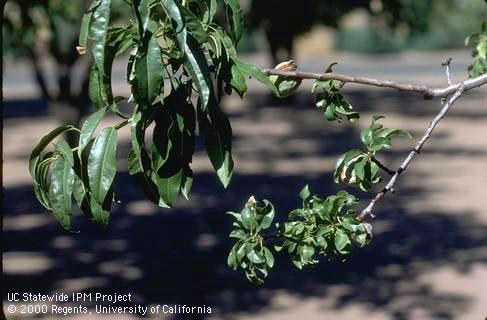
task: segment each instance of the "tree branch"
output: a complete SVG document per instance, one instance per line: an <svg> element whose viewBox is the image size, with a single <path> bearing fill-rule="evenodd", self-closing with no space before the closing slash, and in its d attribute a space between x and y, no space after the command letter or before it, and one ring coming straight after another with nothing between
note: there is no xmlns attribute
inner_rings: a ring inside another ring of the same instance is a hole
<svg viewBox="0 0 487 320"><path fill-rule="evenodd" d="M296 71L280 71L273 69L266 69L262 71L267 75L275 75L287 78L312 79L319 80L337 80L346 83L354 83L373 86L390 88L402 91L416 92L422 94L429 99L436 97L446 97L458 91L462 87L462 91L466 91L487 84L487 74L484 74L478 77L466 80L462 82L450 85L444 88L434 88L423 85L403 83L389 80L385 80L362 77L358 77L335 73L316 73Z"/></svg>
<svg viewBox="0 0 487 320"><path fill-rule="evenodd" d="M378 165L378 167L387 173L388 175L392 176L397 173L396 172L396 171L390 169L383 164L377 159L374 157L371 158L371 159L374 163Z"/></svg>
<svg viewBox="0 0 487 320"><path fill-rule="evenodd" d="M385 188L374 197L366 208L362 210L360 214L357 217L358 220L362 220L368 216L375 217L372 213L374 207L376 203L380 201L384 196L387 193L393 189L396 182L401 174L405 171L416 155L420 153L423 147L426 142L430 137L432 133L438 124L444 117L458 98L462 95L466 89L462 83L455 92L444 104L441 110L431 123L423 136L413 150L409 154L396 172L391 178Z"/></svg>

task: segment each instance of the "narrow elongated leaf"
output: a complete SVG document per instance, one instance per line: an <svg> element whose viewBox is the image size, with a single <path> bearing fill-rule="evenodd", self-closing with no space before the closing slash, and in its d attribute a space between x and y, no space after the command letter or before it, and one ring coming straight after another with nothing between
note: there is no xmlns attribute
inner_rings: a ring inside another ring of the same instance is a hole
<svg viewBox="0 0 487 320"><path fill-rule="evenodd" d="M237 53L234 45L231 40L224 31L223 29L218 27L219 28L215 28L215 31L211 32L211 36L212 35L217 39L219 39L225 51L227 59L228 60L237 58Z"/></svg>
<svg viewBox="0 0 487 320"><path fill-rule="evenodd" d="M193 181L193 173L191 169L189 166L183 171L183 175L181 183L181 192L186 199L189 200L189 194L191 190Z"/></svg>
<svg viewBox="0 0 487 320"><path fill-rule="evenodd" d="M176 200L180 190L183 188L186 190L186 198L192 181L192 176L190 165L194 151L194 141L195 121L194 108L187 100L187 96L182 87L172 92L164 101L164 106L160 105L158 112L155 116L155 124L153 136L152 155L152 169L154 172L153 180L158 187L159 195L166 205L172 207Z"/></svg>
<svg viewBox="0 0 487 320"><path fill-rule="evenodd" d="M171 18L178 46L181 51L184 55L185 62L184 65L190 76L196 86L202 101L202 105L204 109L207 107L210 101L210 97L213 93L213 88L207 62L203 50L193 36L188 33L186 22L177 1L173 0L161 0L161 3L168 16Z"/></svg>
<svg viewBox="0 0 487 320"><path fill-rule="evenodd" d="M55 158L54 157L55 154L53 152L49 152L42 157L36 157L32 162L33 172L30 174L33 174L33 185L36 197L43 206L48 210L52 210L48 194L49 192L49 169L50 165Z"/></svg>
<svg viewBox="0 0 487 320"><path fill-rule="evenodd" d="M182 179L182 170L172 176L167 178L159 177L154 177L159 193L160 198L162 199L164 204L168 207L174 206L180 191Z"/></svg>
<svg viewBox="0 0 487 320"><path fill-rule="evenodd" d="M81 132L79 139L78 151L78 155L81 159L81 155L84 149L88 144L94 132L102 119L106 113L106 108L101 108L101 109L89 116L84 123L82 127Z"/></svg>
<svg viewBox="0 0 487 320"><path fill-rule="evenodd" d="M81 208L86 195L86 190L83 183L82 179L76 174L75 175L73 185L73 195L79 207Z"/></svg>
<svg viewBox="0 0 487 320"><path fill-rule="evenodd" d="M135 0L133 1L132 2L134 7L135 13L137 19L139 32L139 36L142 38L143 37L148 25L149 20L150 6L151 2L153 2L153 0Z"/></svg>
<svg viewBox="0 0 487 320"><path fill-rule="evenodd" d="M228 119L218 108L218 106L211 106L208 114L204 110L199 110L199 115L200 131L205 140L206 148L208 156L220 180L225 188L227 187L232 177L234 165L231 152L232 129Z"/></svg>
<svg viewBox="0 0 487 320"><path fill-rule="evenodd" d="M67 140L60 140L60 141L54 144L55 150L60 153L63 158L68 162L71 167L74 167L74 158L72 149L66 141Z"/></svg>
<svg viewBox="0 0 487 320"><path fill-rule="evenodd" d="M88 41L89 29L91 21L92 13L90 12L83 15L79 38L79 46L86 49Z"/></svg>
<svg viewBox="0 0 487 320"><path fill-rule="evenodd" d="M103 108L105 103L104 104L104 100L102 92L103 84L103 80L99 70L96 66L95 63L92 67L90 74L89 87L89 94L94 106L99 109Z"/></svg>
<svg viewBox="0 0 487 320"><path fill-rule="evenodd" d="M180 7L181 11L185 19L189 31L200 44L202 44L207 41L208 35L202 23L191 11L184 7Z"/></svg>
<svg viewBox="0 0 487 320"><path fill-rule="evenodd" d="M279 94L280 94L275 85L263 71L258 67L256 65L243 63L236 59L233 59L234 64L238 67L243 74L254 78L258 81L265 85L272 90L275 94L279 96Z"/></svg>
<svg viewBox="0 0 487 320"><path fill-rule="evenodd" d="M231 79L230 84L237 94L242 98L244 97L247 91L247 87L246 80L239 68L235 65L233 64L231 68Z"/></svg>
<svg viewBox="0 0 487 320"><path fill-rule="evenodd" d="M91 149L88 159L88 175L90 191L94 200L100 204L104 203L107 194L112 185L116 172L116 157L117 131L113 128L104 128L95 141Z"/></svg>
<svg viewBox="0 0 487 320"><path fill-rule="evenodd" d="M187 39L188 39L187 43L185 47L185 67L190 75L195 84L200 96L202 103L203 107L206 108L210 102L211 98L213 94L213 87L210 74L209 69L206 58L202 49L192 35L188 35Z"/></svg>
<svg viewBox="0 0 487 320"><path fill-rule="evenodd" d="M167 204L164 203L159 196L157 186L151 177L153 175L151 165L151 161L145 149L145 142L144 142L146 127L146 116L137 107L132 118L131 135L132 150L129 154L128 162L129 174L134 176L139 185L152 202L163 207L167 207Z"/></svg>
<svg viewBox="0 0 487 320"><path fill-rule="evenodd" d="M35 180L35 172L34 174L35 165L41 152L56 138L60 135L66 132L78 130L74 126L70 125L64 125L53 130L48 134L43 137L38 144L32 151L29 160L29 170L33 179Z"/></svg>
<svg viewBox="0 0 487 320"><path fill-rule="evenodd" d="M90 27L90 36L93 42L93 46L92 51L94 60L97 67L101 74L102 75L106 75L105 68L105 45L107 37L107 33L110 16L111 6L111 0L101 0L100 3L93 12L92 21Z"/></svg>
<svg viewBox="0 0 487 320"><path fill-rule="evenodd" d="M89 197L89 209L92 220L104 226L108 224L110 213L111 204L113 199L113 189L109 189L106 197L103 203L98 203L93 197Z"/></svg>
<svg viewBox="0 0 487 320"><path fill-rule="evenodd" d="M60 155L53 163L52 169L51 182L49 190L49 199L51 204L54 217L56 218L63 228L67 230L71 229L72 194L75 174L73 169L69 162Z"/></svg>
<svg viewBox="0 0 487 320"><path fill-rule="evenodd" d="M146 51L142 57L138 57L135 62L136 77L135 79L134 93L137 97L139 102L148 106L150 106L156 97L160 94L164 78L164 65L161 54L161 50L155 36L151 35L148 41L148 45Z"/></svg>
<svg viewBox="0 0 487 320"><path fill-rule="evenodd" d="M227 7L227 15L232 33L234 42L237 45L242 36L243 25L242 12L240 5L239 0L225 0Z"/></svg>

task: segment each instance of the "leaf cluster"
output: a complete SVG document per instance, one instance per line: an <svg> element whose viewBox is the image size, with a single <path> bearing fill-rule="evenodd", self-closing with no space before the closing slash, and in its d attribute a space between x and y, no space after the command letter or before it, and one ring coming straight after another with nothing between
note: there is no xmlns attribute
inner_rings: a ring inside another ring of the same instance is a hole
<svg viewBox="0 0 487 320"><path fill-rule="evenodd" d="M255 284L261 284L268 274L268 270L274 266L274 259L273 255L269 249L263 245L263 238L260 233L270 227L273 221L275 213L273 205L269 201L264 200L264 207L259 207L253 196L247 202L241 212L228 212L235 220L233 224L235 229L231 232L229 237L239 239L232 248L229 254L227 262L229 266L235 270L239 267L243 269L248 279Z"/></svg>
<svg viewBox="0 0 487 320"><path fill-rule="evenodd" d="M193 181L191 165L197 133L204 139L208 157L224 187L229 185L233 173L232 144L232 130L229 120L220 107L221 96L235 92L243 98L247 90L247 77L253 77L275 91L275 86L259 67L239 61L235 49L242 36L243 21L239 0L139 0L125 1L121 4L127 7L134 17L123 24L113 22L118 3L114 0L94 0L83 17L77 50L81 54L91 53L93 60L89 84L90 97L98 111L90 116L81 130L73 128L56 129L49 136L59 131L80 130L79 146L70 149L75 158L71 162L67 146L64 155L54 152L42 157L40 153L49 145L41 142L32 158L32 175L39 200L68 228L67 220L71 213L69 198L73 194L80 197L80 207L97 222L107 224L110 199L116 170L116 158L117 130L126 125L130 125L131 149L127 160L129 172L152 201L162 207L172 207L180 194L188 199ZM131 87L131 96L114 96L111 77L114 58L128 52L127 81ZM121 125L104 129L95 140L91 136L103 117L109 113L122 119ZM50 194L65 197L62 210L49 204L46 199L49 194L46 190L56 187ZM123 102L133 103L133 111L123 115L118 106ZM215 18L221 8L227 18L220 22ZM53 163L52 170L46 165ZM63 167L65 175L60 175Z"/></svg>
<svg viewBox="0 0 487 320"><path fill-rule="evenodd" d="M105 226L108 222L111 205L114 200L113 187L116 171L117 130L111 127L105 128L94 138L93 133L105 114L107 109L101 109L86 120L81 131L70 125L63 126L55 129L41 139L37 147L32 151L29 161L30 174L33 178L35 194L43 206L52 212L54 216L63 228L71 230L72 203L73 198L84 213L94 221ZM44 149L62 134L71 131L79 133L79 145L75 150L63 139L58 139L54 145L54 150L41 154Z"/></svg>
<svg viewBox="0 0 487 320"><path fill-rule="evenodd" d="M316 106L324 112L325 120L342 122L344 117L345 118L352 122L356 121L361 117L358 113L353 111L352 105L346 100L341 92L341 89L345 83L337 80L316 80L312 88L312 92L316 92ZM333 63L326 69L325 73L331 73L333 66L337 63Z"/></svg>
<svg viewBox="0 0 487 320"><path fill-rule="evenodd" d="M468 67L469 75L472 78L479 76L487 72L487 21L484 21L481 28L481 31L473 34L467 37L465 41L466 46L473 42L473 50L472 55L474 59L471 65Z"/></svg>
<svg viewBox="0 0 487 320"><path fill-rule="evenodd" d="M343 258L350 253L354 243L361 248L368 243L371 237L371 226L354 218L354 211L350 208L357 203L357 199L343 190L336 194L323 199L315 195L311 196L307 185L300 193L303 206L290 212L286 221L281 223L276 223L277 235L264 235L262 232L270 228L275 214L273 205L268 201L264 199L264 207L259 207L254 197L250 198L240 213L228 212L234 217L233 230L229 237L238 239L230 251L227 264L235 270L240 267L244 270L248 279L253 283L261 284L267 276L269 270L274 264L274 257L270 249L265 246L265 242L275 238L281 242L273 247L278 252L283 251L290 255L294 265L301 269L307 265L318 263L317 255L326 256L330 258L337 256Z"/></svg>
<svg viewBox="0 0 487 320"><path fill-rule="evenodd" d="M280 233L285 239L283 243L275 247L277 251L285 251L290 255L294 265L300 269L307 265L318 263L317 256L320 255L330 257L336 256L343 257L351 252L353 242L360 247L365 246L369 240L371 235L370 225L356 220L354 216L354 212L351 208L359 201L352 195L343 190L336 194L323 199L315 195L311 196L307 185L301 192L300 196L303 202L301 207L290 212L287 221L278 225Z"/></svg>
<svg viewBox="0 0 487 320"><path fill-rule="evenodd" d="M392 138L397 137L403 137L412 138L409 132L403 129L393 129L384 127L379 121L384 116L374 116L370 126L361 132L361 140L364 146L364 149L353 149L341 155L337 161L334 173L334 181L337 183L342 182L352 186L357 186L364 191L370 190L373 184L376 184L382 181L379 171L380 167L376 155L380 150L392 148Z"/></svg>

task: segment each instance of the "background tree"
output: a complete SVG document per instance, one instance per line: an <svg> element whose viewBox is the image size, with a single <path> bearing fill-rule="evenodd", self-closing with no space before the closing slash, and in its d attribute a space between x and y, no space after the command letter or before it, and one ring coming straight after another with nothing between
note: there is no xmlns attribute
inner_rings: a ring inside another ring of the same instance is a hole
<svg viewBox="0 0 487 320"><path fill-rule="evenodd" d="M486 14L486 10L480 1L468 1L436 0L432 1L412 0L369 0L335 1L304 0L297 3L291 0L272 0L266 1L252 0L248 17L250 30L263 29L265 33L274 65L293 57L293 42L296 37L308 31L315 25L324 25L338 29L337 44L342 47L370 51L387 51L410 48L414 46L421 48L429 48L437 46L458 46L462 37L467 33L473 32L477 27L471 22L461 18L465 12L475 15L480 19ZM361 9L367 12L373 25L372 31L359 29L356 34L342 30L341 24L343 17L357 9ZM436 40L427 35L436 25L440 25L441 34L435 33ZM445 24L445 18L448 14L451 21Z"/></svg>
<svg viewBox="0 0 487 320"><path fill-rule="evenodd" d="M42 98L48 105L53 113L63 122L78 125L83 117L88 114L91 103L89 96L89 74L91 66L91 57L87 56L82 58L76 49L79 35L79 27L84 13L88 8L88 1L38 0L8 0L6 6L2 31L4 36L3 53L9 55L22 55L28 58L39 90ZM114 20L120 17L121 13L118 8L124 8L115 2L113 13ZM53 89L49 84L49 75L52 71L54 73L55 85ZM47 68L45 64L46 59L53 64L54 69ZM69 142L74 143L74 137L70 136Z"/></svg>

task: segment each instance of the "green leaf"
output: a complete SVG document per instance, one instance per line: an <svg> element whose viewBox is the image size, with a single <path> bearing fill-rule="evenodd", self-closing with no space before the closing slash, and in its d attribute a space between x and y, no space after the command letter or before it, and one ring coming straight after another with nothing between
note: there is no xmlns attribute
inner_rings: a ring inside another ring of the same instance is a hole
<svg viewBox="0 0 487 320"><path fill-rule="evenodd" d="M131 139L132 149L129 154L128 161L129 174L135 177L138 184L150 200L161 207L167 207L167 204L160 198L156 184L152 179L153 173L152 175L151 161L145 149L145 136L146 128L149 124L146 119L147 113L142 113L140 108L138 106L134 111L134 115L132 116L131 131Z"/></svg>
<svg viewBox="0 0 487 320"><path fill-rule="evenodd" d="M301 254L302 256L301 260L304 264L309 263L311 263L313 260L313 255L315 254L315 250L314 247L307 245L303 245L301 250Z"/></svg>
<svg viewBox="0 0 487 320"><path fill-rule="evenodd" d="M348 254L350 251L351 241L347 234L343 231L343 230L339 229L335 231L335 237L334 242L335 248L339 253L344 254Z"/></svg>
<svg viewBox="0 0 487 320"><path fill-rule="evenodd" d="M189 31L200 44L202 44L206 42L208 38L208 35L203 24L202 23L191 11L184 7L180 7L181 11L184 16Z"/></svg>
<svg viewBox="0 0 487 320"><path fill-rule="evenodd" d="M250 231L254 231L255 227L257 226L255 213L255 209L254 207L247 204L244 208L241 213L241 220L243 227Z"/></svg>
<svg viewBox="0 0 487 320"><path fill-rule="evenodd" d="M117 135L117 131L113 128L104 128L94 142L88 158L88 175L90 191L94 200L99 204L104 203L106 197L112 185L116 172L116 157Z"/></svg>
<svg viewBox="0 0 487 320"><path fill-rule="evenodd" d="M64 125L57 128L56 128L49 133L43 137L42 137L40 141L32 151L29 159L31 160L39 156L42 151L55 139L62 134L71 131L77 131L77 130L74 126L70 125Z"/></svg>
<svg viewBox="0 0 487 320"><path fill-rule="evenodd" d="M105 46L107 38L107 32L110 18L111 0L100 0L100 4L94 9L90 29L90 36L93 42L93 46L92 51L94 60L98 70L100 71L101 75L108 75L105 71Z"/></svg>
<svg viewBox="0 0 487 320"><path fill-rule="evenodd" d="M233 246L228 256L227 261L227 265L235 270L236 270L238 263L237 265L236 250L236 246L237 245Z"/></svg>
<svg viewBox="0 0 487 320"><path fill-rule="evenodd" d="M365 178L365 167L367 164L369 160L368 158L364 157L362 159L355 164L354 169L357 178L361 181L363 181Z"/></svg>
<svg viewBox="0 0 487 320"><path fill-rule="evenodd" d="M225 50L224 54L225 53L227 61L233 60L237 59L237 53L235 47L236 46L232 43L232 39L230 39L222 28L218 27L219 28L214 28L214 31L210 33L213 36L219 40Z"/></svg>
<svg viewBox="0 0 487 320"><path fill-rule="evenodd" d="M50 165L55 159L55 155L53 152L49 152L42 157L35 157L31 162L32 171L31 174L33 178L33 185L36 197L43 206L48 210L52 210L49 198L49 171Z"/></svg>
<svg viewBox="0 0 487 320"><path fill-rule="evenodd" d="M135 13L137 19L139 32L139 36L142 38L147 30L150 19L150 7L153 1L155 0L134 0L132 2Z"/></svg>
<svg viewBox="0 0 487 320"><path fill-rule="evenodd" d="M89 143L94 132L97 127L106 113L106 108L102 108L89 116L83 124L80 135L79 139L78 150L78 156L81 158L82 153L84 149Z"/></svg>
<svg viewBox="0 0 487 320"><path fill-rule="evenodd" d="M99 70L96 66L94 63L91 69L89 84L89 94L92 101L95 107L99 109L104 108L105 104L104 98L102 93L103 85L103 80Z"/></svg>
<svg viewBox="0 0 487 320"><path fill-rule="evenodd" d="M182 179L182 170L172 176L168 177L154 177L154 182L155 180L159 193L159 195L166 205L170 207L174 206L180 191Z"/></svg>
<svg viewBox="0 0 487 320"><path fill-rule="evenodd" d="M236 44L239 42L242 36L243 25L242 12L240 5L239 0L225 0L227 7L227 15L232 33L234 42Z"/></svg>
<svg viewBox="0 0 487 320"><path fill-rule="evenodd" d="M263 208L259 208L258 211L260 216L261 215L262 216L260 224L261 231L262 230L268 229L271 225L275 215L275 211L273 205L268 200L264 200L265 205Z"/></svg>
<svg viewBox="0 0 487 320"><path fill-rule="evenodd" d="M160 95L164 80L164 63L162 59L160 47L155 36L151 35L148 41L146 52L135 60L135 65L136 75L133 88L135 91L134 93L139 103L143 104L149 107L156 97Z"/></svg>
<svg viewBox="0 0 487 320"><path fill-rule="evenodd" d="M237 261L241 262L243 258L244 258L246 254L246 250L247 246L252 246L248 243L243 242L238 248L236 252L236 255ZM241 243L240 240L237 244Z"/></svg>
<svg viewBox="0 0 487 320"><path fill-rule="evenodd" d="M233 230L229 235L230 238L234 238L241 239L245 238L247 235L247 233L241 229L235 229L237 230Z"/></svg>
<svg viewBox="0 0 487 320"><path fill-rule="evenodd" d="M263 249L266 262L267 266L270 268L272 268L274 265L274 259L273 255L269 249L265 247Z"/></svg>
<svg viewBox="0 0 487 320"><path fill-rule="evenodd" d="M309 186L307 185L300 191L299 196L303 201L307 199L310 195Z"/></svg>
<svg viewBox="0 0 487 320"><path fill-rule="evenodd" d="M98 203L93 197L89 197L89 209L91 217L95 222L105 226L107 225L109 220L111 203L113 198L113 191L114 190L110 189L103 203Z"/></svg>
<svg viewBox="0 0 487 320"><path fill-rule="evenodd" d="M161 0L161 3L166 13L171 19L173 23L173 27L179 49L183 52L185 61L184 65L190 76L197 88L202 102L203 110L207 107L210 101L210 96L213 95L213 88L206 58L202 49L198 43L192 35L187 33L186 22L181 12L178 2L174 0Z"/></svg>
<svg viewBox="0 0 487 320"><path fill-rule="evenodd" d="M244 75L255 78L258 81L265 85L269 88L275 93L273 94L279 95L279 93L275 85L263 71L257 66L256 65L243 63L236 59L232 59L234 63Z"/></svg>
<svg viewBox="0 0 487 320"><path fill-rule="evenodd" d="M255 250L255 247L253 248L249 246L246 247L251 249L249 250L248 250L246 254L248 259L253 263L256 264L260 264L264 262L265 262L263 256Z"/></svg>
<svg viewBox="0 0 487 320"><path fill-rule="evenodd" d="M193 181L193 173L192 171L189 167L184 170L182 179L181 184L181 192L186 199L189 200L189 194L191 190Z"/></svg>
<svg viewBox="0 0 487 320"><path fill-rule="evenodd" d="M58 141L58 142L54 144L55 149L68 163L71 167L74 167L74 161L73 152L70 145L66 142L67 141L63 139Z"/></svg>
<svg viewBox="0 0 487 320"><path fill-rule="evenodd" d="M209 158L220 180L225 188L229 185L233 172L234 163L232 157L231 151L232 137L232 131L230 123L228 119L218 107L216 104L211 104L207 113L199 108L198 117L200 128L200 132L204 138L207 152Z"/></svg>
<svg viewBox="0 0 487 320"><path fill-rule="evenodd" d="M79 40L79 46L86 49L88 41L89 29L91 21L92 14L91 12L83 15L80 31Z"/></svg>
<svg viewBox="0 0 487 320"><path fill-rule="evenodd" d="M233 89L241 98L244 98L248 88L247 87L246 80L239 68L234 64L232 64L231 69L231 79L230 84Z"/></svg>
<svg viewBox="0 0 487 320"><path fill-rule="evenodd" d="M72 131L78 131L75 127L71 125L64 125L53 130L42 138L35 148L32 151L29 158L29 170L35 182L35 175L34 171L35 167L35 163L37 162L41 152L56 138L60 135L67 132Z"/></svg>
<svg viewBox="0 0 487 320"><path fill-rule="evenodd" d="M49 191L49 198L53 213L54 216L64 229L71 230L72 193L75 174L73 169L67 160L60 156L53 162L51 180Z"/></svg>

